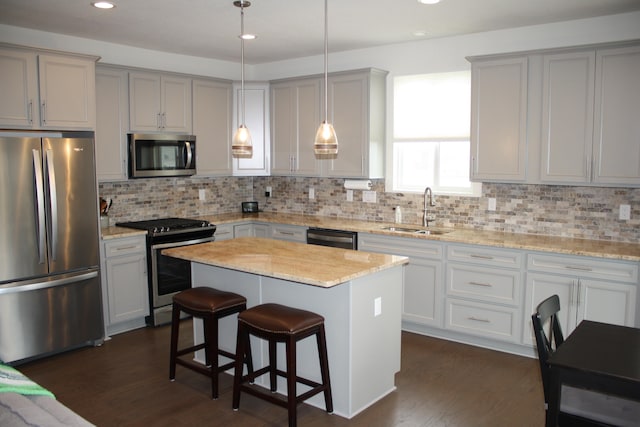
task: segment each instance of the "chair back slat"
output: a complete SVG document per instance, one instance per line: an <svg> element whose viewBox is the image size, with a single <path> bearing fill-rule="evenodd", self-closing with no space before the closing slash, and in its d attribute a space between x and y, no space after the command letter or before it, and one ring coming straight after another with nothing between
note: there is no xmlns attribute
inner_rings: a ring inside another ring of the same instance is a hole
<svg viewBox="0 0 640 427"><path fill-rule="evenodd" d="M563 335L557 314L560 310L560 304L558 295L553 295L540 303L532 316L532 320L542 378L545 402L548 402L548 388L550 369L547 361L550 356L564 341ZM548 329L545 333L545 325L547 325Z"/></svg>

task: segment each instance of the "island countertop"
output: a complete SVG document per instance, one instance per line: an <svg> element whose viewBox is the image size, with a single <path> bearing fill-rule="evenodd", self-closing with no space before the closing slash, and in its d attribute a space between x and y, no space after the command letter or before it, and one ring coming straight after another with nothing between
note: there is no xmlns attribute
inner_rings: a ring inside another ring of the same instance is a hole
<svg viewBox="0 0 640 427"><path fill-rule="evenodd" d="M228 240L211 242L162 250L161 254L199 263L317 286L328 288L381 270L408 263L409 259L403 256L381 254L320 246L262 238L245 237Z"/></svg>

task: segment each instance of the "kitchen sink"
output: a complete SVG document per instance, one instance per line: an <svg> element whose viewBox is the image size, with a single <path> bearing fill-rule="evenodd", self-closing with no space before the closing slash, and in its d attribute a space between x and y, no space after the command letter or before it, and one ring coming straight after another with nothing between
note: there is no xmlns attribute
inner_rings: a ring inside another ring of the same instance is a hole
<svg viewBox="0 0 640 427"><path fill-rule="evenodd" d="M382 227L383 230L402 233L416 234L429 235L441 235L449 233L454 230L429 229L417 228L400 227L392 226Z"/></svg>

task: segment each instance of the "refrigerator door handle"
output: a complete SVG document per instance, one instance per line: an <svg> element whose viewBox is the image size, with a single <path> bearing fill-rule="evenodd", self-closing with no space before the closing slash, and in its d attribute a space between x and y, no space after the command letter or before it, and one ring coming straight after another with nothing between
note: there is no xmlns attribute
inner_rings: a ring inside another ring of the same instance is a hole
<svg viewBox="0 0 640 427"><path fill-rule="evenodd" d="M56 261L56 251L58 240L58 228L57 197L55 173L53 158L53 150L46 150L46 166L48 175L49 191L49 196L51 212L51 260Z"/></svg>
<svg viewBox="0 0 640 427"><path fill-rule="evenodd" d="M39 281L34 283L27 284L23 284L24 282L0 286L0 295L5 294L30 291L55 287L85 281L97 277L100 271L95 270L85 273L71 276L67 276L52 280Z"/></svg>
<svg viewBox="0 0 640 427"><path fill-rule="evenodd" d="M43 264L45 261L45 222L44 199L43 176L41 161L41 156L39 151L33 148L32 153L33 157L34 175L36 195L37 221L36 227L37 231L39 264Z"/></svg>

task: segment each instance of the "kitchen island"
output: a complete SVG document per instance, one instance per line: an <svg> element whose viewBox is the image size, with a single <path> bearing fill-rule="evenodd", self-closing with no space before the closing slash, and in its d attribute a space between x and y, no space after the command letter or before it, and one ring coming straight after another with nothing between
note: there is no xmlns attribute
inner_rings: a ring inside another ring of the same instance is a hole
<svg viewBox="0 0 640 427"><path fill-rule="evenodd" d="M351 418L395 389L395 374L400 370L401 320L403 277L403 266L409 262L407 257L363 252L260 238L240 238L231 240L167 249L162 254L192 261L192 286L209 286L246 296L248 307L271 302L316 312L324 317L335 415ZM298 375L319 381L321 376L315 340L309 339L298 343ZM220 320L220 347L235 352L236 316L231 316ZM268 360L267 344L252 336L252 347L255 367L264 366ZM317 395L305 402L324 409L323 395ZM202 330L200 322L194 322L195 341L202 342ZM278 348L278 366L284 367L284 347ZM285 380L279 378L278 391L286 395ZM257 383L267 387L268 377L262 376ZM306 386L298 384L298 394L306 390Z"/></svg>

